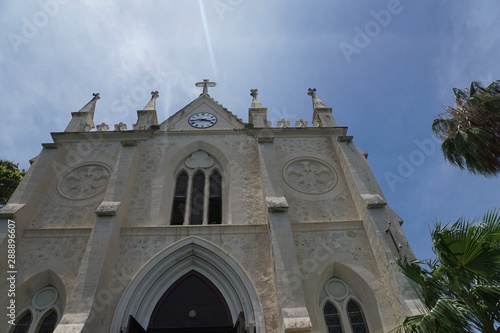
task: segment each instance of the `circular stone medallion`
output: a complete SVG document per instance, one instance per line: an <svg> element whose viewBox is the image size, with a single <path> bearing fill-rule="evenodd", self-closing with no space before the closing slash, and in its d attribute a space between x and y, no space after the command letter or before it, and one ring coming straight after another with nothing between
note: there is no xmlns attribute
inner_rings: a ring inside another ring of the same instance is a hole
<svg viewBox="0 0 500 333"><path fill-rule="evenodd" d="M328 295L333 298L337 300L340 300L345 298L348 294L349 290L345 283L337 279L331 279L326 283L325 288L325 290Z"/></svg>
<svg viewBox="0 0 500 333"><path fill-rule="evenodd" d="M60 180L57 187L59 194L68 199L85 199L91 197L104 191L109 183L111 172L108 167L100 164L87 164L75 168L66 172Z"/></svg>
<svg viewBox="0 0 500 333"><path fill-rule="evenodd" d="M54 304L57 300L58 296L58 293L56 289L52 287L47 287L37 292L33 298L32 303L33 306L38 310L42 310L47 308Z"/></svg>
<svg viewBox="0 0 500 333"><path fill-rule="evenodd" d="M320 160L308 158L306 159L301 158L293 160L286 164L283 171L283 175L284 179L289 186L295 190L303 193L312 194L321 194L329 191L337 184L337 177L335 171L326 163Z"/></svg>

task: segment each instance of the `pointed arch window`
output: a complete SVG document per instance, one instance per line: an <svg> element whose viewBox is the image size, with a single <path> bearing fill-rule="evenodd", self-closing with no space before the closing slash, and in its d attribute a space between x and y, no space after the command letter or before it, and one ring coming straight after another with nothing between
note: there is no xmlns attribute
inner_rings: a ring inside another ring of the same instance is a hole
<svg viewBox="0 0 500 333"><path fill-rule="evenodd" d="M31 311L27 310L20 318L14 329L11 333L26 333L28 332L32 322L32 316Z"/></svg>
<svg viewBox="0 0 500 333"><path fill-rule="evenodd" d="M203 172L199 171L193 176L193 181L191 201L191 208L190 225L199 225L203 224L203 220L205 200L205 177Z"/></svg>
<svg viewBox="0 0 500 333"><path fill-rule="evenodd" d="M186 172L182 172L177 178L174 196L173 203L171 221L171 225L182 225L184 222L184 218L186 205L187 195L188 180L188 176Z"/></svg>
<svg viewBox="0 0 500 333"><path fill-rule="evenodd" d="M342 325L341 323L341 319L337 309L333 303L329 301L327 301L324 306L323 310L325 322L326 325L328 330L328 333L343 333Z"/></svg>
<svg viewBox="0 0 500 333"><path fill-rule="evenodd" d="M170 222L171 225L195 225L218 224L222 224L222 178L220 168L215 160L204 151L197 151L184 161L184 165L181 170L177 172L177 177L175 181L175 185Z"/></svg>
<svg viewBox="0 0 500 333"><path fill-rule="evenodd" d="M43 319L41 323L39 328L38 333L52 333L55 329L58 319L57 312L53 309L51 309L46 315Z"/></svg>
<svg viewBox="0 0 500 333"><path fill-rule="evenodd" d="M220 224L222 220L222 177L218 171L214 171L214 173L210 176L209 201L209 207L208 224Z"/></svg>
<svg viewBox="0 0 500 333"><path fill-rule="evenodd" d="M325 283L323 298L322 302L323 306L323 315L326 328L329 333L369 333L368 327L362 308L361 304L358 300L356 295L352 289L343 281L336 278L332 278Z"/></svg>
<svg viewBox="0 0 500 333"><path fill-rule="evenodd" d="M53 333L56 327L59 319L61 301L57 289L53 286L49 285L39 290L27 301L23 308L26 309L19 318L16 324L9 332L12 333Z"/></svg>
<svg viewBox="0 0 500 333"><path fill-rule="evenodd" d="M352 299L348 302L347 307L347 311L349 319L349 320L353 333L368 333L367 327L363 312L362 311L359 305L355 300Z"/></svg>

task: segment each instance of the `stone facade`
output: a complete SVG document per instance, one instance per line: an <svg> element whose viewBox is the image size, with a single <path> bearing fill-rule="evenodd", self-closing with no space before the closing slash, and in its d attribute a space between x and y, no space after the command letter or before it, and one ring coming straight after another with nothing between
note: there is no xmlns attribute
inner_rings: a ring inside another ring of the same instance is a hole
<svg viewBox="0 0 500 333"><path fill-rule="evenodd" d="M360 309L366 330L373 333L391 331L402 317L414 311L418 301L408 281L397 271L396 260L404 255L413 256L400 227L401 221L386 203L363 154L347 135L347 128L336 126L330 109L317 98L315 89L308 92L313 99L312 128L304 120L292 127L284 120L275 128L267 120L267 111L257 99L257 91L253 89L248 123L243 122L209 96L207 86L200 96L161 124L156 120L156 92L143 110L138 110L138 121L133 130L106 131L107 125L101 124L98 131L91 131L98 94L79 112L75 113L65 132L52 134L54 143L46 144L9 202L0 212L2 254L9 250L9 231L15 228L16 259L14 268L6 266L6 259L0 262L1 271L15 271L15 298L9 296L10 281L0 283L0 301L4 310L15 299L16 323L27 312L32 314L31 333L54 311L57 315L56 332L132 332L130 317L147 330L156 305L173 284L190 271L196 271L211 281L227 304L233 324L242 311L246 319L238 332L327 332L326 304L334 304L345 333L352 331L347 304L354 302ZM203 173L210 186L197 200L195 194L182 197L184 213L190 215L199 209L204 212L201 225L189 225L189 215L183 225L171 225L179 178L183 173L189 176L188 189L197 173ZM220 221L212 225L207 201L213 184L207 176L214 170L220 173ZM11 332L12 325L1 320L0 331Z"/></svg>

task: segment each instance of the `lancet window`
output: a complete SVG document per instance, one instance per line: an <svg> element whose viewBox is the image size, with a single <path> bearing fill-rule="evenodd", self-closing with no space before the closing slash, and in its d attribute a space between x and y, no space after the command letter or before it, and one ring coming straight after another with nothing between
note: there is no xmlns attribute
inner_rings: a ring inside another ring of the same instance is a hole
<svg viewBox="0 0 500 333"><path fill-rule="evenodd" d="M325 325L328 333L369 333L369 329L363 312L361 304L357 299L353 291L346 283L341 280L333 278L328 281L325 285L325 291L322 308Z"/></svg>
<svg viewBox="0 0 500 333"><path fill-rule="evenodd" d="M204 151L197 151L184 161L182 166L176 175L170 224L173 225L195 225L218 224L222 224L222 174L220 168L214 159Z"/></svg>
<svg viewBox="0 0 500 333"><path fill-rule="evenodd" d="M55 329L59 319L58 308L59 295L56 289L52 286L48 286L38 291L29 301L16 322L14 327L8 332L13 333L52 333Z"/></svg>

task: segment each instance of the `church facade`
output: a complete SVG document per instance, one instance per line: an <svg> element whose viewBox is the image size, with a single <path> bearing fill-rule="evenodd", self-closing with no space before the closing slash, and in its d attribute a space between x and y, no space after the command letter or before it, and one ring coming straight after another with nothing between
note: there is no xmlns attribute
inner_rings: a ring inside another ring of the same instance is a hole
<svg viewBox="0 0 500 333"><path fill-rule="evenodd" d="M208 88L216 84L205 80L196 85L204 88L201 95L165 121L159 123L156 112L157 91L138 115L137 123L128 131L121 122L111 131L105 123L95 126L93 118L99 94L73 116L64 132L52 133L53 143L45 144L8 204L0 210L2 259L0 266L8 275L0 284L0 300L8 321L0 321L1 332L113 332L239 332L253 333L290 332L369 333L389 332L406 316L417 311L418 298L407 279L397 270L397 258L413 255L401 228L401 220L389 207L366 161L366 154L355 146L345 127L337 127L330 109L316 95L316 89L308 89L312 99L311 124L301 119L294 126L284 119L273 125L267 119L267 112L253 88L247 123L237 117L208 95ZM15 262L7 261L7 253L15 253Z"/></svg>

